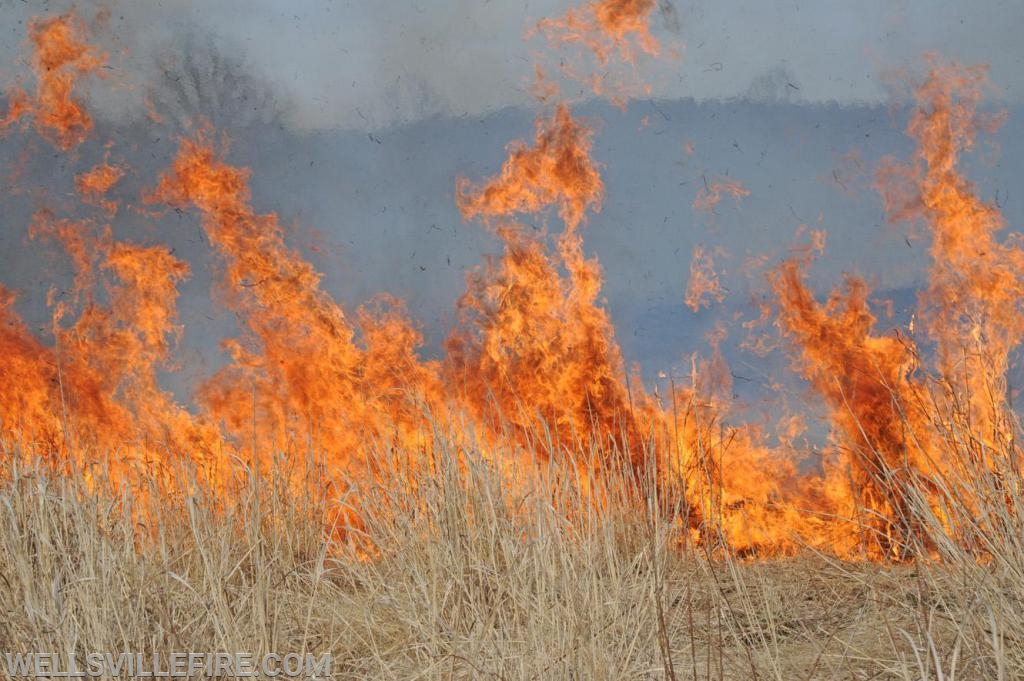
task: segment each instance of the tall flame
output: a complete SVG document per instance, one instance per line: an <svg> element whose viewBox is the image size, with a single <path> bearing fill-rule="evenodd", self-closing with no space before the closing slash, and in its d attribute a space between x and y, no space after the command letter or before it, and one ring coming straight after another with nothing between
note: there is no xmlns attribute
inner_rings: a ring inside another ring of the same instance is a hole
<svg viewBox="0 0 1024 681"><path fill-rule="evenodd" d="M1007 375L1011 351L1018 346L1024 329L1024 249L1016 236L1001 242L997 237L1006 225L998 207L979 198L973 184L958 171L959 155L973 147L978 130L994 127L1000 119L984 120L977 111L987 78L987 68L942 65L933 57L929 75L916 92L918 106L907 131L919 144L914 162L903 166L891 160L879 174L878 184L893 220L922 219L932 238L930 253L933 261L928 286L922 296L922 313L930 337L936 342L939 368L951 391L950 397L967 408L969 419L990 445L1006 444L1011 436L1011 425L1006 421Z"/></svg>
<svg viewBox="0 0 1024 681"><path fill-rule="evenodd" d="M918 104L907 131L919 143L915 163L905 166L889 160L879 173L879 187L893 220L921 219L932 236L930 281L920 300L926 335L935 340L939 391L934 390L919 370L922 354L913 339L904 334L876 335L865 282L850 277L845 293L836 292L823 307L814 301L803 278L800 261L790 260L773 274L773 288L780 297L778 324L798 348L797 369L831 405L841 463L827 483L834 503L870 510L868 525L877 531L877 547L885 554L914 543L919 512L910 509L907 489L915 489L934 499L937 485L949 487L959 464L952 439L965 432L981 438L983 456L1019 455L1014 450L1007 378L1011 353L1019 344L1024 325L1021 303L1024 250L1017 239L996 240L1004 222L997 206L981 201L956 166L961 152L971 147L983 122L977 112L987 69L940 65L933 59L929 74L916 92Z"/></svg>
<svg viewBox="0 0 1024 681"><path fill-rule="evenodd" d="M837 428L839 463L831 468L829 486L833 499L850 517L861 505L873 512L867 525L876 529L870 549L887 553L908 539L910 514L901 493L909 475L928 469L929 443L920 439L929 435L928 419L920 404L924 398L921 384L912 377L917 355L911 342L899 336L882 337L871 335L875 320L868 306L866 284L859 278L848 278L845 292L835 292L824 306L816 302L807 286L799 261L789 260L773 274L772 283L779 300L778 324L800 351L794 367L827 402L832 411L832 422Z"/></svg>
<svg viewBox="0 0 1024 681"><path fill-rule="evenodd" d="M14 294L0 286L0 436L7 451L138 480L140 472L163 476L168 491L185 487L170 470L178 462L193 464L207 483L226 489L234 460L260 465L273 456L315 453L329 471L326 484L358 482L372 476L381 450L429 460L435 427L445 428L464 444L576 462L580 470L625 465L650 480L696 541L749 553L790 552L807 543L841 555L899 559L921 544L920 510L907 493L923 494L940 517L939 488L960 471L950 448L957 419L979 438L980 461L1014 449L1007 374L1024 327L1024 251L1017 240L998 237L1005 224L997 206L982 201L957 165L986 123L978 112L986 71L932 63L908 131L919 147L909 166L888 161L878 179L891 219L921 221L932 237L930 279L921 300L926 337L936 344L934 378L928 371L930 349L902 331L879 332L865 281L852 276L823 303L815 299L805 274L814 254L825 251L825 231L810 232L811 245L773 270L768 283L778 298L775 323L792 352L794 369L825 402L833 435L820 472L801 473L791 445L805 421L796 415L782 419L777 447L756 425L737 423L730 370L720 349L728 329L716 326L709 358L691 357L688 379L651 392L626 365L601 296L602 270L582 242L588 216L600 210L606 189L593 153L593 130L561 102L538 118L533 141L512 143L500 172L478 183L460 179L455 198L465 221L478 220L501 241L502 251L468 273L457 322L438 361L420 358L421 335L399 300L383 297L349 315L321 285L321 274L290 245L275 213L261 214L251 205L250 170L230 165L210 130L182 141L174 160L145 198L150 205L195 210L218 261L218 300L239 319L240 336L223 343L231 362L198 389L194 414L159 386L158 373L170 365L183 330L177 315L178 285L189 276L189 266L166 247L119 240L105 222L120 206L109 194L129 169L107 159L74 177L83 216L38 210L28 231L34 239L56 243L68 254L75 277L70 290L51 292L52 336L43 342L16 316ZM32 22L36 94L13 93L5 125L32 115L38 133L65 152L86 140L93 121L74 91L79 77L97 72L107 57L85 42L85 27L73 14ZM599 62L659 51L647 24L655 2L596 0L541 28L592 49ZM709 249L694 251L686 302L695 312L726 295ZM735 179L708 182L693 208L713 212L725 195L738 199L750 193ZM559 90L544 86L537 92L552 100Z"/></svg>
<svg viewBox="0 0 1024 681"><path fill-rule="evenodd" d="M480 418L491 412L514 427L524 442L541 438L546 428L552 428L555 444L570 447L610 441L622 451L630 447L637 456L644 415L652 411L649 399L638 389L632 393L627 386L624 365L608 315L597 303L602 279L598 263L585 257L579 229L589 211L599 210L605 187L591 155L591 131L573 118L567 106L559 104L550 120L539 120L533 146L514 142L500 175L476 188L465 180L459 181L457 201L465 219L480 217L494 226L505 247L502 257L489 259L485 268L468 276L468 290L461 302L462 325L447 342L452 380L465 401ZM557 238L557 256L550 251L544 232L534 235L507 219L519 214L539 214L555 206L566 228Z"/></svg>
<svg viewBox="0 0 1024 681"><path fill-rule="evenodd" d="M223 265L222 290L225 304L241 316L252 338L226 342L234 363L203 385L199 397L213 415L241 440L256 437L265 455L310 446L326 451L342 469L359 468L367 444L393 427L400 441L416 448L423 438L425 406L440 395L436 364L419 362L415 352L422 338L401 313L401 305L386 303L379 317L364 309L359 316L363 326L362 345L356 341L357 329L334 300L320 286L320 275L296 252L288 248L275 214L258 215L249 204L248 171L225 164L211 145L201 140L185 140L170 170L164 174L149 200L178 205L193 205L200 211L208 239L221 256Z"/></svg>

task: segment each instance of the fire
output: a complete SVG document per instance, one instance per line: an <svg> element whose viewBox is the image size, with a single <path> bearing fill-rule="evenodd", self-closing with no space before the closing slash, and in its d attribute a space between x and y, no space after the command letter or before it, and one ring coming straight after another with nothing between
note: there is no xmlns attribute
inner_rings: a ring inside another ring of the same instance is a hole
<svg viewBox="0 0 1024 681"><path fill-rule="evenodd" d="M538 120L534 146L530 147L519 141L509 146L509 156L499 177L475 189L464 179L458 182L458 203L465 219L506 217L519 213L538 213L550 206L556 206L568 232L574 232L584 220L588 210L599 210L604 192L604 185L596 166L590 157L592 131L574 119L568 106L562 104L557 107L551 120Z"/></svg>
<svg viewBox="0 0 1024 681"><path fill-rule="evenodd" d="M1012 427L1006 418L1007 376L1011 352L1018 346L1024 329L1024 309L1021 304L1024 287L1024 251L1018 238L998 241L998 233L1006 227L998 206L981 200L971 183L958 170L959 155L973 147L977 131L998 125L998 119L984 121L977 112L987 77L987 69L940 65L933 57L930 74L916 92L918 106L907 131L919 143L915 160L906 166L890 161L879 174L878 183L892 220L922 220L932 239L930 253L933 261L928 286L922 297L922 316L937 347L939 370L947 381L951 398L967 408L966 415L991 446L1000 447L1012 439Z"/></svg>
<svg viewBox="0 0 1024 681"><path fill-rule="evenodd" d="M14 293L0 286L0 436L14 456L40 456L58 468L80 465L129 482L154 474L168 493L184 491L172 468L190 463L204 483L226 490L237 461L259 474L276 457L316 456L325 486L345 489L373 477L381 450L428 462L438 431L489 454L577 464L579 471L627 469L649 481L696 542L753 555L788 553L808 544L844 557L905 558L914 547L929 549L912 490L942 515L939 491L962 466L950 453L956 419L980 438L981 463L1014 449L1007 375L1024 326L1024 251L1017 240L998 238L1004 226L998 207L982 201L956 164L987 123L977 114L986 72L935 63L917 92L918 106L908 129L919 149L909 166L888 161L878 178L892 220L917 220L931 236L932 265L920 315L935 358L902 331L881 332L863 279L851 277L823 303L814 298L805 271L826 246L825 230L809 231L810 245L771 271L768 284L778 300L771 315L797 372L822 399L833 434L819 472L802 472L793 444L808 425L800 414L781 418L776 444L756 425L745 423L733 399L732 374L720 349L729 329L716 326L709 358L691 357L689 375L658 391L644 385L625 361L601 297L603 270L583 244L587 218L601 210L606 188L593 152L593 125L577 118L537 67L537 95L553 106L538 118L532 141L513 142L500 172L480 181L458 180L455 199L465 221L477 221L500 240L502 249L467 274L457 322L438 360L421 357L422 335L400 301L382 296L350 314L322 287L320 273L292 246L276 215L253 208L249 170L227 162L227 148L210 129L181 141L176 156L143 197L150 210L194 211L217 260L217 301L239 319L240 336L223 342L230 364L204 381L187 409L160 386L159 371L171 368L183 328L177 315L178 286L190 276L190 266L165 246L116 239L108 221L120 205L108 195L130 170L105 159L74 176L81 214L39 210L28 229L31 237L63 248L76 274L70 291L51 291L52 325L47 338L36 337L16 315ZM86 140L93 121L74 91L79 77L97 73L107 57L87 42L83 23L71 14L31 23L37 91L12 93L6 125L31 115L41 136L65 152ZM654 1L594 1L540 27L557 42L584 44L601 63L660 51L647 26ZM714 261L724 250L696 248L684 303L696 312L727 297ZM705 183L692 207L712 214L726 196L739 200L751 192L727 176Z"/></svg>
<svg viewBox="0 0 1024 681"><path fill-rule="evenodd" d="M55 408L54 392L48 387L58 380L52 351L41 344L30 332L14 311L15 295L0 286L0 347L5 358L0 367L0 378L3 388L0 392L0 407L4 416L1 433L3 440L30 450L37 449L43 454L55 451L61 441L61 412Z"/></svg>
<svg viewBox="0 0 1024 681"><path fill-rule="evenodd" d="M685 304L695 312L699 312L702 307L710 307L711 303L707 299L709 298L720 303L724 301L726 293L720 282L715 266L714 257L701 246L696 246L694 251L690 267L690 277L685 296Z"/></svg>
<svg viewBox="0 0 1024 681"><path fill-rule="evenodd" d="M799 262L791 259L773 274L773 289L780 299L778 325L800 350L794 367L832 407L831 420L840 435L837 444L840 463L829 471L829 491L839 497L832 500L845 506L849 516L859 503L877 514L882 526L876 527L878 538L893 538L896 543L907 540L910 513L904 505L901 491L907 476L927 469L929 446L919 438L928 434L928 417L922 408L923 388L912 376L916 358L915 348L900 337L878 337L871 334L875 319L868 307L866 283L857 278L848 279L845 292L836 292L824 306L817 303L808 289ZM880 551L889 552L893 547L882 545ZM847 492L856 498L842 499ZM849 484L840 478L849 474Z"/></svg>
<svg viewBox="0 0 1024 681"><path fill-rule="evenodd" d="M112 217L118 210L117 202L103 197L121 180L125 172L123 168L111 164L106 160L90 170L75 176L75 186L77 191L87 203L91 203L104 209Z"/></svg>
<svg viewBox="0 0 1024 681"><path fill-rule="evenodd" d="M846 506L871 509L879 549L887 555L918 540L919 511L910 508L906 490L918 490L938 506L937 487L957 487L956 439L964 431L981 438L981 457L1015 456L1007 377L1010 355L1019 345L1024 317L1020 304L1024 271L1024 250L1018 240L996 241L1004 222L997 207L981 201L957 168L959 154L973 145L976 133L983 126L977 112L986 69L943 66L934 61L927 77L916 91L918 105L907 131L919 143L915 162L904 166L890 159L881 169L878 185L893 220L920 219L932 237L930 282L920 301L927 334L936 342L937 389L924 379L921 352L912 339L898 332L882 336L872 331L876 321L868 306L866 282L850 277L845 292L836 292L824 306L814 301L801 275L801 262L792 259L776 271L771 282L780 299L778 324L798 349L796 367L831 407L838 437L836 445L840 463L825 480L831 500ZM950 413L958 423L948 423Z"/></svg>
<svg viewBox="0 0 1024 681"><path fill-rule="evenodd" d="M400 304L384 301L380 315L360 310L361 342L357 338L357 326L319 285L320 275L296 252L288 248L275 214L258 215L249 204L248 171L225 164L211 145L202 140L185 140L170 170L163 175L149 200L179 206L193 206L200 212L207 237L220 256L223 268L221 286L224 303L244 319L250 338L225 342L234 363L204 384L198 396L211 415L241 441L251 438L256 427L256 443L262 456L306 446L311 442L331 457L331 464L349 472L367 464L361 457L368 444L394 430L398 442L418 449L426 438L425 415L440 393L437 364L419 362L415 352L422 338L402 314Z"/></svg>
<svg viewBox="0 0 1024 681"><path fill-rule="evenodd" d="M84 23L72 13L50 18L33 20L29 27L29 37L34 49L33 66L36 78L35 96L30 98L26 93L17 90L10 98L11 104L4 123L8 125L28 115L33 115L35 127L41 135L62 149L67 150L83 142L93 127L92 119L81 101L75 97L74 90L79 78L89 75L99 75L108 57L87 43Z"/></svg>
<svg viewBox="0 0 1024 681"><path fill-rule="evenodd" d="M556 445L568 448L610 443L621 453L642 456L640 439L654 406L639 388L629 391L624 365L607 313L597 304L601 280L599 264L585 257L579 230L589 211L599 211L605 187L590 153L591 131L573 118L567 106L559 104L550 120L539 120L533 146L514 142L500 175L476 188L463 179L458 185L458 203L465 219L480 217L493 226L505 245L503 256L490 259L483 270L469 274L467 291L461 302L461 326L447 342L452 383L461 387L460 396L480 419L494 413L502 424L511 425L524 443L543 439L546 429ZM557 254L551 251L544 232L535 235L508 219L518 214L539 214L554 206L565 227L557 239Z"/></svg>
<svg viewBox="0 0 1024 681"><path fill-rule="evenodd" d="M213 457L220 444L219 434L180 408L158 385L156 370L170 360L174 337L181 331L176 324L177 283L188 275L189 267L161 246L145 247L113 240L108 229L96 231L90 222L59 219L45 212L37 214L30 231L33 238L54 240L66 250L75 268L75 283L70 295L59 299L52 292L54 348L43 348L12 315L10 295L4 300L4 395L4 438L20 446L26 456L43 455L63 465L105 466L113 476L130 476L134 465L141 465L158 478L165 474L164 465L187 459L212 474ZM102 288L107 303L98 302L97 291Z"/></svg>
<svg viewBox="0 0 1024 681"><path fill-rule="evenodd" d="M638 50L656 57L661 50L660 43L650 34L649 19L656 7L656 0L592 0L583 7L570 9L562 18L541 20L537 27L547 35L552 42L564 44L581 44L593 52L600 65L607 65L615 54L624 62L633 62Z"/></svg>
<svg viewBox="0 0 1024 681"><path fill-rule="evenodd" d="M650 33L650 20L656 5L655 0L591 0L582 6L570 9L562 17L542 19L526 36L541 33L549 44L560 51L573 46L580 47L579 53L567 59L563 56L559 61L558 70L570 79L587 84L595 94L608 97L622 106L633 93L650 94L651 88L636 78L635 69L638 57L642 54L657 56L661 51L660 42ZM558 91L544 86L545 81L538 79L535 92L546 99L552 99ZM627 76L614 72L613 61L631 68L635 72Z"/></svg>
<svg viewBox="0 0 1024 681"><path fill-rule="evenodd" d="M751 193L741 183L733 178L723 177L709 182L705 176L703 188L699 189L693 203L693 209L712 214L725 196L730 196L737 202Z"/></svg>

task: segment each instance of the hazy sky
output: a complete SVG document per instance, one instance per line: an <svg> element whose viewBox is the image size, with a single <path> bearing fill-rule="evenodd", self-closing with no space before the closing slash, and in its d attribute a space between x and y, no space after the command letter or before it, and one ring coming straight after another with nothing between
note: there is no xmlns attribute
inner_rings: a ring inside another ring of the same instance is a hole
<svg viewBox="0 0 1024 681"><path fill-rule="evenodd" d="M570 0L195 0L81 0L74 5L87 17L104 5L112 10L111 25L101 39L131 71L152 64L155 54L168 50L190 28L208 32L226 47L243 51L245 59L291 96L293 122L302 127L376 128L433 114L473 115L530 101L527 87L542 39L524 42L523 33L542 17L558 15L577 3ZM1017 48L1024 23L1024 1L1008 0L675 0L668 11L663 0L652 30L667 49L679 48L680 59L642 59L637 71L658 98L784 97L809 101L880 101L886 98L885 72L918 64L921 53L937 50L948 58L992 64L996 95L1016 103L1024 97L1024 52ZM0 60L7 65L24 44L24 20L31 15L66 10L67 1L1 0ZM1 75L7 81L17 73L8 67Z"/></svg>
<svg viewBox="0 0 1024 681"><path fill-rule="evenodd" d="M910 159L913 144L903 133L906 112L886 116L895 70L920 70L923 52L992 66L990 101L1011 104L1011 119L998 138L1005 157L985 145L969 169L983 198L1001 202L1012 229L1024 222L1024 203L1015 195L1024 155L1024 54L1018 34L1024 26L1024 0L670 0L661 0L651 30L670 55L642 59L628 76L653 85L650 97L678 102L635 101L621 111L604 102L586 102L575 109L596 126L594 154L607 184L606 204L586 227L586 247L605 267L607 301L628 359L642 362L649 377L680 359L683 369L715 321L758 312L750 303L764 281L747 278L747 258L767 255L772 263L785 256L800 223L828 230L828 249L811 276L819 296L841 280L840 272L857 272L908 310L925 271L926 250L903 225L888 225L870 178L883 154ZM498 247L479 224L462 222L453 199L456 177L485 178L499 170L509 140L530 136L537 107L527 90L538 58L550 67L562 54L522 35L541 18L560 15L582 0L76 0L78 12L90 22L102 6L110 9L108 23L92 37L112 54L105 84L89 83L91 111L138 106L158 72L157 63L213 41L220 52L244 61L288 107L291 126L245 126L230 106L223 125L236 141L230 161L252 167L256 206L279 213L293 245L317 245L311 256L328 290L351 309L383 290L408 301L413 318L425 325L428 347L437 349L450 328L465 273ZM168 243L193 262L196 275L182 290L187 346L204 358L222 336L222 311L208 305L207 251L195 219L173 216L157 230L122 215L122 234ZM52 279L42 260L21 255L35 195L11 193L1 207L7 218L0 232L0 272L24 294L24 314L40 329L48 323L44 302ZM0 89L25 75L26 23L31 16L68 11L70 0L0 0ZM131 121L118 149L138 172L117 189L130 203L174 153L173 125L141 126ZM691 253L697 244L725 250L716 261L730 294L724 305L694 314L683 303ZM733 177L752 192L739 203L725 202L713 218L694 211L692 201L709 177ZM35 175L58 195L56 177L70 182L64 163L46 153L35 157ZM218 83L215 98L231 95L231 80ZM0 153L19 159L18 137ZM756 100L781 100L796 106L765 106Z"/></svg>

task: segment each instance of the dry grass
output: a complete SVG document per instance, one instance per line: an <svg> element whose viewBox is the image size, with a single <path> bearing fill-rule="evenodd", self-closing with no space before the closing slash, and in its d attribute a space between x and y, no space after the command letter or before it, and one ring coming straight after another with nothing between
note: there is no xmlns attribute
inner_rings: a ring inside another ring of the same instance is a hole
<svg viewBox="0 0 1024 681"><path fill-rule="evenodd" d="M332 652L335 679L1024 679L1024 556L1020 536L1003 538L997 559L982 561L949 547L942 563L906 565L849 564L818 555L756 563L684 548L678 529L639 482L609 475L603 489L618 512L599 512L579 497L573 481L516 470L501 476L472 452L455 456L439 437L437 458L422 470L384 467L376 483L322 500L273 478L259 482L243 474L231 496L197 492L184 500L145 490L145 478L134 492L113 492L106 483L48 474L40 467L11 468L0 497L0 651L107 652ZM366 520L360 528L325 532L323 518L336 525L353 512ZM617 504L615 494L648 501Z"/></svg>

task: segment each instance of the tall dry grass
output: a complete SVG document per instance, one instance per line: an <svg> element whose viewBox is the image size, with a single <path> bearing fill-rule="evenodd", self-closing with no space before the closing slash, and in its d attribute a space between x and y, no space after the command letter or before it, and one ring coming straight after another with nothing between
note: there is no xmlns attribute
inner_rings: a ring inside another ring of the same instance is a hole
<svg viewBox="0 0 1024 681"><path fill-rule="evenodd" d="M241 466L231 493L215 493L193 481L189 495L166 495L143 472L130 487L79 474L57 475L41 464L9 464L0 496L0 652L140 652L332 653L335 679L1024 679L1024 529L1005 497L1022 482L1015 468L965 470L964 478L947 481L940 508L908 487L915 520L936 550L912 564L851 564L809 551L799 558L759 561L691 546L682 522L647 479L606 470L581 484L565 461L503 467L435 432L432 457L381 451L374 482L324 493L313 462L281 460L270 474L256 475ZM986 503L965 506L965 489ZM963 548L968 531L977 550ZM7 461L21 460L8 446Z"/></svg>

